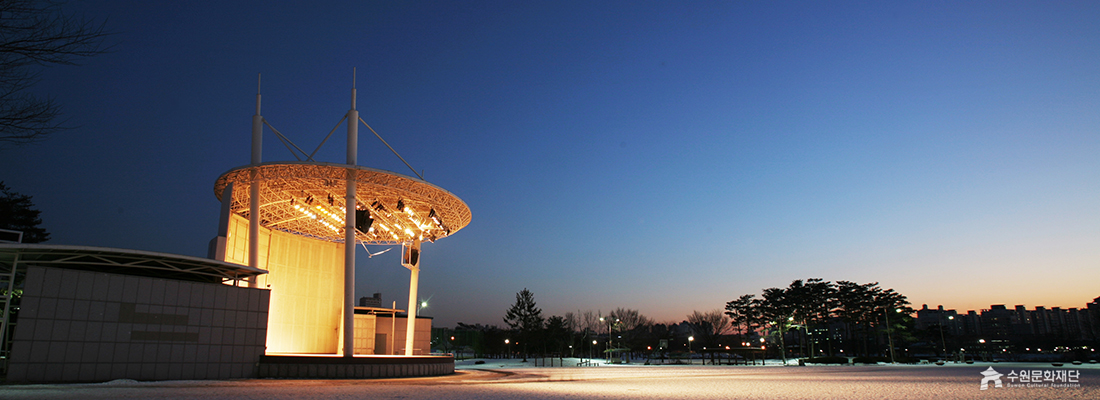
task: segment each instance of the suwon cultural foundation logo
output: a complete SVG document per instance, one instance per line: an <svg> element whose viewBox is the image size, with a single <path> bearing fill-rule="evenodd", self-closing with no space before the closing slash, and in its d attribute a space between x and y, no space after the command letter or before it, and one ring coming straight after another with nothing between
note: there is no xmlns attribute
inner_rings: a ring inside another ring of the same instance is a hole
<svg viewBox="0 0 1100 400"><path fill-rule="evenodd" d="M1007 374L1003 374L989 367L980 373L984 376L980 383L980 390L988 390L991 385L996 388L1067 388L1080 387L1080 370L1046 370L1038 369L1030 370L1026 369L1012 370Z"/></svg>

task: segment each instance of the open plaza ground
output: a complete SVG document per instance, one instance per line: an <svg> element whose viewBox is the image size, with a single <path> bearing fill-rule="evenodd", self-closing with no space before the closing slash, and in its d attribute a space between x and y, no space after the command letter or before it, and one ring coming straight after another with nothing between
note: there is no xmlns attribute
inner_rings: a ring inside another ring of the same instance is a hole
<svg viewBox="0 0 1100 400"><path fill-rule="evenodd" d="M565 367L536 367L532 361L488 359L479 364L472 360L458 361L455 374L441 377L361 380L279 380L265 379L218 381L168 381L146 382L123 380L92 384L16 385L0 386L0 399L55 399L70 398L93 399L366 399L625 399L951 399L1100 399L1100 366L1093 364L1053 366L1049 363L1015 363L923 365L809 366L727 366L675 365L660 366L632 364L576 367L577 359L565 359ZM1001 387L989 380L987 390L981 390L982 372L991 367L1000 373ZM1022 374L1046 377L1036 382L1022 383Z"/></svg>

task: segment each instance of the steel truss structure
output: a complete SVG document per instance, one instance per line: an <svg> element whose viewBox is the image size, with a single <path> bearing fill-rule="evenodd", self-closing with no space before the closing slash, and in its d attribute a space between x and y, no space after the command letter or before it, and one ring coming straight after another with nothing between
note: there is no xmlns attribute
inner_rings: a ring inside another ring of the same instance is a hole
<svg viewBox="0 0 1100 400"><path fill-rule="evenodd" d="M266 271L242 265L202 258L136 250L82 246L26 244L0 244L0 271L7 271L31 265L35 266L54 267L129 275L149 276L161 278L216 283L231 281L241 281L250 277L266 273Z"/></svg>
<svg viewBox="0 0 1100 400"><path fill-rule="evenodd" d="M250 185L254 178L259 185L260 206L259 213L260 226L338 243L345 242L345 196L349 174L356 182L356 210L362 211L363 218L369 216L370 221L358 221L362 229L356 231L356 241L374 245L407 244L417 240L433 241L450 235L468 225L471 219L470 209L460 198L439 187L419 179L387 171L353 165L305 161L301 162L275 162L237 168L223 174L216 182L214 190L217 197L223 199L225 188L232 183L231 212L250 220Z"/></svg>

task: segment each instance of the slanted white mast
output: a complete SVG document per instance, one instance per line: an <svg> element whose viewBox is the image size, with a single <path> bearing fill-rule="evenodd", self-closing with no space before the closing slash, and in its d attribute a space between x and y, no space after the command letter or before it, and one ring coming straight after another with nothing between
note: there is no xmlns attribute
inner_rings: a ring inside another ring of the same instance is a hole
<svg viewBox="0 0 1100 400"><path fill-rule="evenodd" d="M260 192L258 174L258 170L254 168L251 172L250 193L249 236L249 267L260 269L259 256ZM258 73L256 101L256 112L252 119L252 142L251 163L254 167L262 162L262 129L263 119L261 115L261 80L262 76ZM249 279L248 287L257 288L257 278L255 276Z"/></svg>
<svg viewBox="0 0 1100 400"><path fill-rule="evenodd" d="M357 200L356 169L348 167L345 202L345 237L344 246L345 254L343 336L343 357L354 357L354 299L355 283L356 217ZM353 86L351 90L351 106L347 116L347 164L354 167L357 163L357 140L358 114L356 107L355 71L353 67Z"/></svg>

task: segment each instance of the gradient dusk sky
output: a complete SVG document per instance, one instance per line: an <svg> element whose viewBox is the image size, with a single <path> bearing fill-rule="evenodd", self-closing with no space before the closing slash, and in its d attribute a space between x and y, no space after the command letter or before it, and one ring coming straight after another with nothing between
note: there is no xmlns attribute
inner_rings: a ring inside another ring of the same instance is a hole
<svg viewBox="0 0 1100 400"><path fill-rule="evenodd" d="M438 327L460 322L498 324L517 292L528 287L547 316L580 310L632 308L659 321L681 321L694 310L716 310L737 296L811 277L878 283L906 295L913 304L979 310L992 304L1082 307L1100 292L1100 2L502 1L223 2L70 1L69 11L108 22L110 53L44 72L35 92L56 97L73 128L38 144L0 149L0 179L17 192L32 195L55 244L104 246L203 256L216 230L219 205L212 188L220 173L248 163L257 74L262 74L263 117L305 149L314 148L347 112L355 67L360 115L431 182L461 197L473 211L469 227L424 248L420 290ZM384 303L406 304L408 276L395 251L369 259L359 249L357 296L382 292ZM413 175L366 129L360 131L358 164ZM264 161L294 159L265 127ZM345 142L339 134L322 148L318 161L344 162Z"/></svg>

